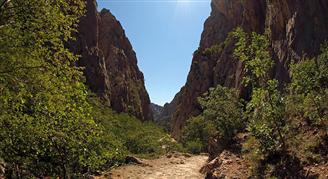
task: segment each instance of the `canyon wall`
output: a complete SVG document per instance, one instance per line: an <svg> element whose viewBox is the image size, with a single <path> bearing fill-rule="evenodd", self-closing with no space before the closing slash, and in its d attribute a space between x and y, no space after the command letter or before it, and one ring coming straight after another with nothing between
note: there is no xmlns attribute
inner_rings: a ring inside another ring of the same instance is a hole
<svg viewBox="0 0 328 179"><path fill-rule="evenodd" d="M210 17L206 20L203 31L199 48L195 51L187 81L185 85L178 94L176 98L166 107L173 111L169 114L171 123L173 137L178 139L181 135L181 130L189 117L197 115L202 111L197 101L197 97L208 91L209 88L214 87L219 84L225 86L239 89L243 98L249 96L250 91L243 88L241 81L243 77L243 64L232 56L233 48L233 44L225 45L218 54L206 55L204 52L215 45L224 43L229 33L237 27L241 27L248 32L254 31L261 34L268 30L271 45L272 57L276 61L273 77L279 80L280 84L283 85L289 81L289 76L288 67L292 60L297 62L304 56L312 57L318 53L323 42L328 39L328 0L225 0L212 0L211 4L212 10Z"/></svg>
<svg viewBox="0 0 328 179"><path fill-rule="evenodd" d="M143 73L138 69L136 55L119 21L112 15L110 11L105 9L100 12L97 11L97 5L95 0L87 0L87 9L86 16L82 17L76 37L78 40L71 45L74 52L81 55L77 65L85 68L84 72L86 77L86 83L90 90L96 94L108 105L117 112L123 112L131 114L142 120L152 120L152 114L150 110L150 100L144 84L144 78Z"/></svg>

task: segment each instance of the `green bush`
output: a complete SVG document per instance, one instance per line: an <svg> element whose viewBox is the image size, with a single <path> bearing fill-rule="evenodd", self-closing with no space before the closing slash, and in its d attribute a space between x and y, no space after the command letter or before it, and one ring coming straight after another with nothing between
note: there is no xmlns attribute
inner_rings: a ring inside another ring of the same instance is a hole
<svg viewBox="0 0 328 179"><path fill-rule="evenodd" d="M203 106L203 111L202 116L204 117L205 121L210 123L215 129L216 133L214 137L224 141L222 143L227 143L231 142L235 134L244 128L244 121L242 117L243 115L243 104L239 98L237 90L231 89L219 85L215 88L211 88L207 94L203 97L199 98L199 103Z"/></svg>
<svg viewBox="0 0 328 179"><path fill-rule="evenodd" d="M6 174L8 178L28 178L50 176L65 178L91 171L105 164L103 150L104 146L100 142L102 133L90 114L91 108L87 101L87 94L82 71L73 65L78 58L65 47L68 42L73 40L72 35L76 30L77 24L84 11L85 2L81 0L60 0L56 1L36 0L23 1L23 0L1 2L8 3L1 8L0 19L0 109L0 156L6 164Z"/></svg>
<svg viewBox="0 0 328 179"><path fill-rule="evenodd" d="M292 81L289 87L289 94L287 98L288 106L290 112L289 114L293 116L309 120L312 124L324 127L328 125L328 102L327 104L328 95L328 44L322 47L321 54L317 58L313 59L307 59L291 66L291 73Z"/></svg>
<svg viewBox="0 0 328 179"><path fill-rule="evenodd" d="M328 135L327 131L328 127L328 81L328 45L323 45L320 55L312 59L304 59L303 61L291 65L291 83L287 89L286 104L287 117L292 123L291 132L291 140L288 142L292 151L305 162L308 163L318 162L326 160L328 158L322 157L328 151L321 148L326 145L324 141L327 141ZM310 131L316 131L317 135L313 135ZM299 125L306 126L300 129Z"/></svg>
<svg viewBox="0 0 328 179"><path fill-rule="evenodd" d="M277 87L278 83L276 80L269 80L268 83L268 87L264 88L258 88L253 91L252 97L251 101L247 105L247 117L249 121L248 129L256 139L258 139L261 145L260 148L264 154L268 154L280 150L285 150L286 144L286 136L288 132L288 128L289 126L285 118L285 105L282 94L278 91Z"/></svg>
<svg viewBox="0 0 328 179"><path fill-rule="evenodd" d="M210 121L206 121L204 117L202 116L197 116L188 120L187 124L184 128L182 134L183 132L182 138L182 142L185 147L188 151L188 152L192 152L193 151L189 151L188 143L197 139L201 146L201 152L205 152L207 151L208 141L209 138L215 135L216 130L212 122Z"/></svg>
<svg viewBox="0 0 328 179"><path fill-rule="evenodd" d="M206 57L211 57L213 55L217 55L221 53L224 48L224 44L216 44L210 47L211 48L207 48L203 51L203 55L208 56Z"/></svg>
<svg viewBox="0 0 328 179"><path fill-rule="evenodd" d="M266 35L260 35L253 33L246 33L240 27L236 31L232 32L233 36L236 40L234 55L245 64L244 75L244 84L252 89L251 100L247 103L246 108L245 117L248 121L247 128L251 135L246 143L243 147L245 157L251 163L253 174L260 175L266 174L284 178L292 173L296 176L302 176L302 173L294 173L301 171L300 160L311 158L310 160L320 162L327 158L323 156L328 152L325 148L327 137L328 115L327 96L328 78L328 46L324 44L321 54L317 57L313 59L306 59L296 64L291 64L291 82L287 90L278 90L278 80L270 80L270 73L273 68L273 61L270 57L269 42ZM313 131L316 131L316 135L313 135Z"/></svg>
<svg viewBox="0 0 328 179"><path fill-rule="evenodd" d="M274 61L271 58L269 47L269 41L266 35L261 35L254 33L248 33L238 27L233 33L232 31L233 36L237 41L235 45L234 56L245 64L244 73L244 84L251 87L253 91L252 92L251 99L247 105L245 116L248 120L248 129L251 133L260 143L260 148L263 153L266 154L282 149L286 148L285 136L288 131L288 125L285 119L285 102L283 99L283 95L278 89L278 80L270 80L270 72L273 68Z"/></svg>
<svg viewBox="0 0 328 179"><path fill-rule="evenodd" d="M195 139L191 141L187 141L185 145L186 150L191 153L194 154L199 154L203 151L202 147L203 149L203 145L202 143L199 139Z"/></svg>
<svg viewBox="0 0 328 179"><path fill-rule="evenodd" d="M244 63L244 68L243 72L244 76L243 78L243 82L245 86L250 86L252 89L265 86L267 82L270 78L270 72L274 66L274 62L269 51L270 43L267 35L261 35L254 32L250 33L245 32L242 28L237 28L236 30L230 33L231 38L236 40L234 52L233 53L235 58L239 60Z"/></svg>
<svg viewBox="0 0 328 179"><path fill-rule="evenodd" d="M118 141L120 145L120 151L123 151L124 154L135 154L150 155L154 156L162 154L171 150L178 149L180 148L176 142L172 140L164 130L152 122L142 122L136 118L127 114L118 114L113 111L108 107L104 105L96 98L91 98L90 103L94 105L93 115L97 123L101 125L103 129L108 136L112 136L114 140Z"/></svg>
<svg viewBox="0 0 328 179"><path fill-rule="evenodd" d="M240 100L238 96L238 92L235 90L223 87L219 85L217 87L209 90L209 92L204 95L204 97L199 98L199 103L203 106L203 111L201 115L190 119L184 129L182 139L185 147L188 148L189 142L193 142L191 143L194 144L196 139L200 146L202 152L206 152L208 147L209 141L207 141L211 138L218 139L223 148L228 147L232 142L235 134L243 129L245 124L242 118L243 114L243 105Z"/></svg>

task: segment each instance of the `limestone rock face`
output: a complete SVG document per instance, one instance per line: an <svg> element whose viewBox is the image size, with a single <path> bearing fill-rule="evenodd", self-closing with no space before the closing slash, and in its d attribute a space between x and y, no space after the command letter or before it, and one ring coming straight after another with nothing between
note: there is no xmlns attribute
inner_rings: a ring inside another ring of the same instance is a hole
<svg viewBox="0 0 328 179"><path fill-rule="evenodd" d="M149 120L153 118L149 107L150 105L150 100L144 84L144 78L143 73L138 69L136 55L119 21L113 16L109 10L103 10L100 12L97 11L97 5L95 0L87 0L87 15L81 19L77 36L77 40L72 46L73 51L78 54L82 55L77 65L85 68L86 83L92 91L100 97L117 112L125 112L133 115L142 120Z"/></svg>
<svg viewBox="0 0 328 179"><path fill-rule="evenodd" d="M210 16L205 23L199 48L195 51L190 71L185 85L178 94L179 98L174 99L169 106L174 108L173 112L168 115L171 117L172 133L174 138L179 138L181 134L181 130L189 117L200 114L201 110L196 99L210 88L219 84L224 86L236 88L241 91L241 96L245 97L249 95L249 90L243 89L241 82L243 75L243 64L232 57L233 50L232 45L225 46L218 54L209 56L204 54L205 49L223 43L227 37L228 33L239 26L249 32L254 31L258 33L263 33L267 30L271 31L270 36L273 58L276 62L273 77L279 80L281 85L289 81L289 77L288 66L292 60L298 61L304 56L313 56L319 53L320 45L328 38L328 1L324 0L233 0L211 0L212 11Z"/></svg>

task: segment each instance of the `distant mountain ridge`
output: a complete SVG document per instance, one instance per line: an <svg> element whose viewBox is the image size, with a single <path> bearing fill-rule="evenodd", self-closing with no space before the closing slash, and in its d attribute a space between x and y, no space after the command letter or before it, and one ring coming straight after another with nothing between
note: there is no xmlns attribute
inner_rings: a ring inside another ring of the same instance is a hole
<svg viewBox="0 0 328 179"><path fill-rule="evenodd" d="M143 73L138 68L136 55L119 21L112 15L110 11L105 9L100 12L97 11L97 4L95 0L87 0L87 11L86 16L81 19L76 37L78 40L71 45L73 51L77 54L81 54L81 57L77 65L80 66L85 67L86 84L88 85L92 92L96 93L108 105L117 112L123 112L131 114L142 120L152 120L152 114L150 108L150 101L149 96L145 88Z"/></svg>
<svg viewBox="0 0 328 179"><path fill-rule="evenodd" d="M161 115L163 112L164 107L153 103L152 104L151 102L150 107L153 113L154 120L155 122L159 120L161 117Z"/></svg>

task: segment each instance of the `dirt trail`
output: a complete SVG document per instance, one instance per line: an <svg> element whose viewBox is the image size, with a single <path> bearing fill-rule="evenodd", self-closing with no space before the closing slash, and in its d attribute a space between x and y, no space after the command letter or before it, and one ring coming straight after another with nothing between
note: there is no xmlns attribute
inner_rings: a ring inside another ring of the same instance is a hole
<svg viewBox="0 0 328 179"><path fill-rule="evenodd" d="M204 175L199 172L200 168L205 164L208 157L205 155L198 155L194 156L179 154L174 154L170 155L164 156L157 159L149 160L142 160L143 164L135 165L129 165L120 167L109 172L98 178L99 179L111 178L114 179L203 179Z"/></svg>

